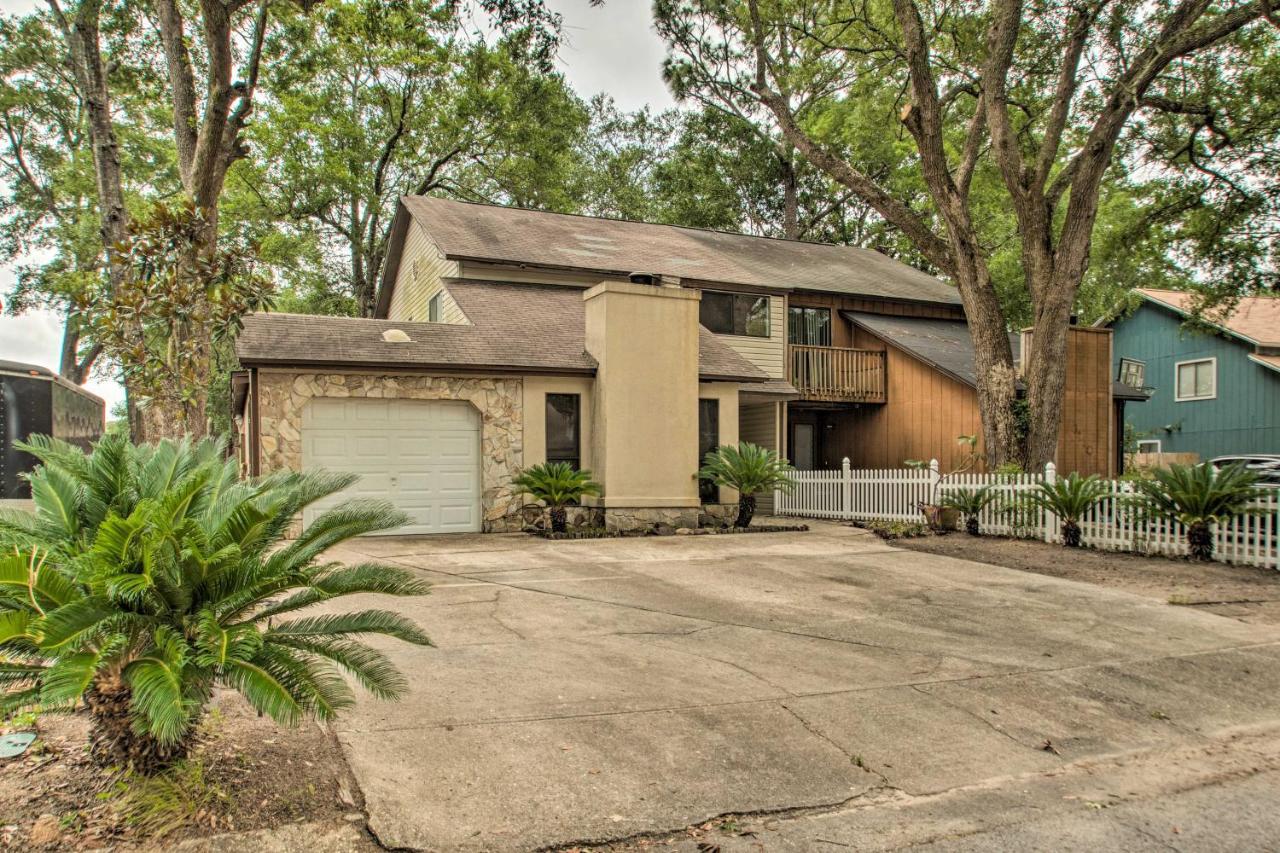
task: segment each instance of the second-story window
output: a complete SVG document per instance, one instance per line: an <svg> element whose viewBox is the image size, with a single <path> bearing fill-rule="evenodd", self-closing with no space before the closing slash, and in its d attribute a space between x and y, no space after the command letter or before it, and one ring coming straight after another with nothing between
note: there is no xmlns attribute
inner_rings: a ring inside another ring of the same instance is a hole
<svg viewBox="0 0 1280 853"><path fill-rule="evenodd" d="M701 295L700 312L700 323L710 331L719 334L759 337L770 337L770 297L766 295L712 291L704 290Z"/></svg>
<svg viewBox="0 0 1280 853"><path fill-rule="evenodd" d="M441 294L437 292L436 294L432 296L428 303L428 322L440 322Z"/></svg>
<svg viewBox="0 0 1280 853"><path fill-rule="evenodd" d="M831 328L831 313L829 308L802 307L793 306L789 308L788 325L788 343L798 345L827 346L832 345Z"/></svg>

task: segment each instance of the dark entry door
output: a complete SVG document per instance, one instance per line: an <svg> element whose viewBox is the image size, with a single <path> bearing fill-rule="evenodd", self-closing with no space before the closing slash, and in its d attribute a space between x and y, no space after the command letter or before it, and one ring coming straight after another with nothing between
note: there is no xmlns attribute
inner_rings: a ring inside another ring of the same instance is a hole
<svg viewBox="0 0 1280 853"><path fill-rule="evenodd" d="M793 466L800 470L813 470L816 466L817 455L816 448L817 433L815 425L810 423L797 423L793 424L791 451Z"/></svg>

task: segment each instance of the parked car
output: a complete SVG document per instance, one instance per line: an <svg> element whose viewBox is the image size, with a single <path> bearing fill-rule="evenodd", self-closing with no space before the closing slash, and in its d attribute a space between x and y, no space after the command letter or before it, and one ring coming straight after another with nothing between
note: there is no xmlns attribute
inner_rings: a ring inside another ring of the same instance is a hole
<svg viewBox="0 0 1280 853"><path fill-rule="evenodd" d="M1219 469L1232 465L1241 464L1259 476L1258 484L1263 486L1280 487L1280 454L1263 454L1260 455L1222 456L1210 460L1210 464Z"/></svg>

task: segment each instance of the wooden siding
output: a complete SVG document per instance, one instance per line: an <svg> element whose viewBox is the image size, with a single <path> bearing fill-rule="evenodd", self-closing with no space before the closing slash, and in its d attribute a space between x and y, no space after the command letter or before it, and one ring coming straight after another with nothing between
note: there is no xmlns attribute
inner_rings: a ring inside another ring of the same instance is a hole
<svg viewBox="0 0 1280 853"><path fill-rule="evenodd" d="M400 267L388 312L388 319L422 322L428 319L428 301L436 293L442 290L442 278L457 275L458 264L446 260L426 237L421 227L411 223L404 242ZM468 322L456 303L446 291L442 297L441 323L464 323Z"/></svg>
<svg viewBox="0 0 1280 853"><path fill-rule="evenodd" d="M796 307L825 307L832 311L832 347L855 348L852 324L839 316L838 311L845 310L888 315L945 319L964 319L963 310L958 306L920 304L867 299L845 295L802 292L794 292L788 295L788 305Z"/></svg>
<svg viewBox="0 0 1280 853"><path fill-rule="evenodd" d="M782 295L772 294L770 298L770 334L769 338L716 334L718 339L772 378L783 379L786 375L786 299Z"/></svg>
<svg viewBox="0 0 1280 853"><path fill-rule="evenodd" d="M837 467L846 455L854 468L901 468L905 460L938 459L944 473L962 464L969 450L957 442L958 436L983 433L976 390L861 329L851 329L852 347L886 350L887 402L821 410L813 422L821 423L819 452L824 467ZM1110 336L1094 329L1073 329L1069 341L1067 386L1065 390L1063 423L1056 463L1061 472L1110 474L1114 461L1114 432L1110 385ZM804 416L798 404L792 404L791 422Z"/></svg>
<svg viewBox="0 0 1280 853"><path fill-rule="evenodd" d="M742 442L749 442L782 454L783 450L779 443L780 410L785 406L781 402L755 405L739 405L738 440ZM773 503L771 494L760 494L758 498L758 510L763 513L772 513Z"/></svg>
<svg viewBox="0 0 1280 853"><path fill-rule="evenodd" d="M1280 373L1249 360L1253 346L1230 337L1199 333L1182 329L1180 319L1169 310L1145 302L1135 313L1115 325L1112 377L1118 375L1119 358L1126 357L1146 362L1146 384L1155 390L1147 402L1128 402L1125 407L1125 420L1144 437L1161 441L1163 452L1196 453L1204 459L1225 455L1280 452ZM1216 399L1178 402L1175 398L1175 366L1178 362L1216 357Z"/></svg>
<svg viewBox="0 0 1280 853"><path fill-rule="evenodd" d="M851 346L862 349L886 350L886 403L860 405L831 419L832 428L825 430L829 447L823 447L823 454L838 465L842 457L848 456L853 466L861 468L898 468L908 459L927 460L936 457L944 471L958 466L967 453L957 442L958 435L982 433L975 389L946 375L861 329L853 328L851 332Z"/></svg>
<svg viewBox="0 0 1280 853"><path fill-rule="evenodd" d="M1074 327L1068 333L1067 368L1063 400L1062 423L1055 463L1060 471L1111 476L1115 465L1114 413L1111 395L1111 360L1112 336L1109 329Z"/></svg>
<svg viewBox="0 0 1280 853"><path fill-rule="evenodd" d="M492 281L537 284L575 286L589 288L605 280L624 280L607 278L598 273L533 269L475 261L459 261L456 277Z"/></svg>

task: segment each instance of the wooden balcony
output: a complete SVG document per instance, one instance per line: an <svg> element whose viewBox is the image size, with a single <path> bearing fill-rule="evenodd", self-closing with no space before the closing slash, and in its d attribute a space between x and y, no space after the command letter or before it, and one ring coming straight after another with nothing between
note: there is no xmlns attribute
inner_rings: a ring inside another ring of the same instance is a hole
<svg viewBox="0 0 1280 853"><path fill-rule="evenodd" d="M789 381L801 393L801 399L821 402L882 403L887 402L885 356L883 351L803 345L789 345Z"/></svg>

